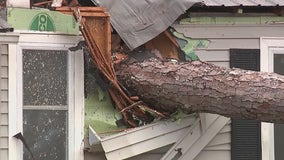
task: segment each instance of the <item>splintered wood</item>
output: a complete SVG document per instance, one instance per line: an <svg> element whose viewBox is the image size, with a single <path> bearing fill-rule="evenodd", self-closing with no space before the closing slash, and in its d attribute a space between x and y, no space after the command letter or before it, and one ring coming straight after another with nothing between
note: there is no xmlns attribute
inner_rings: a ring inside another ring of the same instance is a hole
<svg viewBox="0 0 284 160"><path fill-rule="evenodd" d="M139 125L139 121L149 122L154 118L145 113L145 111L150 112L163 117L164 115L153 110L146 106L143 102L139 101L138 102L133 100L122 90L121 86L117 80L115 72L111 58L111 36L110 17L104 8L98 7L80 7L74 8L66 7L57 8L58 11L69 14L73 14L79 23L81 32L85 40L87 46L91 55L92 61L104 76L104 77L111 85L109 92L116 106L120 111L126 124L130 125L132 127L136 127Z"/></svg>

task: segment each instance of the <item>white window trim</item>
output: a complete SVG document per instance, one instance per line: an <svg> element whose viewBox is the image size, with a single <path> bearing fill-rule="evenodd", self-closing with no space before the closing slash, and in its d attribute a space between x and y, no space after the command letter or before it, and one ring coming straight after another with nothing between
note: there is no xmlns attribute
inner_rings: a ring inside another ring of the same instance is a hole
<svg viewBox="0 0 284 160"><path fill-rule="evenodd" d="M81 36L54 35L56 34L37 34L31 33L27 34L20 34L19 43L15 44L9 44L9 160L23 160L23 146L20 141L19 141L12 137L19 132L23 132L22 115L23 107L22 98L22 49L52 49L56 50L61 49L67 50L68 48L77 44L81 40ZM73 86L70 93L75 95L71 96L77 98L70 98L72 102L68 101L71 105L70 112L72 114L68 114L69 124L68 136L69 142L68 140L69 146L68 150L69 156L69 160L83 160L84 158L83 150L84 144L83 142L84 134L84 81L83 77L84 77L83 55L81 51L75 52L70 52L71 56L72 57L69 62L69 66L73 68L72 72L68 72L70 77L75 77L71 79L70 86Z"/></svg>
<svg viewBox="0 0 284 160"><path fill-rule="evenodd" d="M261 51L260 58L260 65L261 71L268 72L272 72L274 71L273 58L273 54L278 50L281 48L284 49L284 37L261 37L260 40L260 53ZM274 140L274 124L272 123L266 123L262 122L261 126L262 138L262 159L269 160L273 160L275 159Z"/></svg>

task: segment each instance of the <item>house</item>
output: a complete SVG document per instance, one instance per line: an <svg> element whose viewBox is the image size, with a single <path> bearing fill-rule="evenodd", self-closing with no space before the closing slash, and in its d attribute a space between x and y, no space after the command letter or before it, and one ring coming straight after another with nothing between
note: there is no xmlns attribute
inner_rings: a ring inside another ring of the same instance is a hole
<svg viewBox="0 0 284 160"><path fill-rule="evenodd" d="M29 11L12 7L31 7L28 1L7 0L7 6L11 7L7 11L8 22L15 28L15 32L0 33L0 104L0 154L1 160L30 159L34 156L40 159L67 159L72 160L107 159L130 159L134 160L145 159L192 159L197 160L212 159L221 160L258 159L281 160L284 156L281 150L283 146L282 134L284 125L278 124L262 123L254 121L230 119L222 116L203 113L188 115L181 115L179 122L163 121L105 136L98 135L95 128L84 130L85 121L84 74L83 50L70 51L70 47L76 46L83 38L78 32L78 24L74 23L73 17L56 12L35 10ZM282 74L284 37L283 25L283 2L259 0L258 3L247 1L239 2L235 0L221 1L203 0L203 3L197 3L190 8L184 16L171 26L181 46L187 43L194 43L193 47L189 48L180 47L187 53L194 53L202 60L222 66L274 72ZM27 146L20 140L21 136L13 137L19 134L28 142ZM85 136L85 143L89 143L88 150L83 142Z"/></svg>

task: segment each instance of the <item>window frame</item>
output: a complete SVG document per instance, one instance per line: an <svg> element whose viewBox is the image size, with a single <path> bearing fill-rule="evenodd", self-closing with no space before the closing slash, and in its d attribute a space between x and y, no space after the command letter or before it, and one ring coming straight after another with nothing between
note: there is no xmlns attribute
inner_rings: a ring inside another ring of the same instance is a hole
<svg viewBox="0 0 284 160"><path fill-rule="evenodd" d="M23 69L22 58L22 49L27 49L59 50L68 50L68 48L77 44L83 37L78 36L60 35L47 33L41 34L29 33L20 34L19 42L16 44L9 44L9 159L22 160L23 158L23 144L12 136L19 132L23 132L23 92L22 73ZM84 126L84 87L81 85L84 84L84 63L82 50L74 52L68 51L68 95L68 103L69 108L68 113L68 160L83 160L84 158L83 150Z"/></svg>
<svg viewBox="0 0 284 160"><path fill-rule="evenodd" d="M274 64L273 59L274 53L281 49L284 50L284 37L261 37L260 40L260 53L261 51L260 58L260 67L261 71L268 72L274 72ZM275 160L273 159L275 159L274 136L274 125L275 124L271 123L262 122L262 130L261 128L262 136L262 155L263 159Z"/></svg>

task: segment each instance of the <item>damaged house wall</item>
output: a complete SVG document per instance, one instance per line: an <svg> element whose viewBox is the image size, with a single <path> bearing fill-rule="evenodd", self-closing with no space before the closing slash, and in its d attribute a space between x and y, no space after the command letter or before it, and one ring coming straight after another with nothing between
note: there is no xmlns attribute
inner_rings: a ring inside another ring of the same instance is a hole
<svg viewBox="0 0 284 160"><path fill-rule="evenodd" d="M230 49L260 49L260 37L282 37L284 34L283 28L283 24L280 23L284 21L283 16L250 16L252 17L247 16L245 17L240 15L236 17L228 16L228 14L216 16L208 15L210 14L191 13L191 17L181 20L179 24L176 24L172 26L176 31L183 34L187 37L193 39L204 39L209 41L209 43L206 47L196 48L194 50L201 60L213 63L220 66L229 67L229 53Z"/></svg>
<svg viewBox="0 0 284 160"><path fill-rule="evenodd" d="M230 24L230 18L222 20L222 23L219 22L210 24L217 17L205 19L207 20L201 21L202 17L195 16L198 23L189 23L184 20L181 24L172 26L177 30L177 32L184 35L175 35L181 40L181 44L184 43L184 47L181 47L185 53L188 53L188 56L191 57L197 54L201 60L209 61L218 65L229 66L229 54L230 48L241 47L246 49L252 46L254 47L257 46L256 38L250 41L248 37L239 37L233 31L229 33L235 36L231 37L226 37L225 31L229 28L228 24L233 25L230 27L233 27L244 21L240 20L236 20ZM100 133L118 130L115 126L114 121L120 119L113 107L107 94L99 88L96 84L91 84L95 87L89 89L93 90L92 92L86 100L86 118L85 125L89 125L95 128ZM226 160L230 159L231 142L230 138L231 134L230 122L229 122L200 153L195 159L198 160L208 159L209 156L211 159ZM171 146L166 146L166 147L156 150L131 158L129 158L135 160L142 159L156 159L162 157ZM95 153L85 153L85 160L92 159L105 159L102 150ZM3 136L0 134L0 138L4 137L4 142L7 138L5 135L5 128L8 124L0 124L3 129L0 128L0 132ZM220 34L215 37L209 36L212 34L217 33L214 29L215 25L221 27L219 32ZM1 150L5 154L7 150L5 143L1 149L1 139L0 140L0 156L2 159ZM4 120L6 114L5 110L0 111L0 119L4 117ZM267 30L263 34L274 35ZM253 19L244 19L245 23L249 22ZM103 104L103 103L110 108L102 108ZM104 121L108 123L107 125L101 125ZM208 119L209 114L202 118ZM250 42L254 45L244 45ZM245 28L238 28L239 31ZM198 27L203 27L203 29L199 29ZM238 42L241 40L246 42ZM224 22L225 26L222 26ZM214 31L211 31L212 27ZM193 35L197 32L195 36ZM236 43L231 44L232 42Z"/></svg>
<svg viewBox="0 0 284 160"><path fill-rule="evenodd" d="M177 23L171 26L179 33L185 37L191 39L198 40L202 39L210 42L204 47L195 47L193 51L202 61L206 61L220 66L229 67L244 67L247 69L256 70L260 65L259 58L257 63L253 53L260 53L261 45L261 37L284 37L283 26L284 17L283 16L275 14L275 12L268 12L264 8L260 8L261 13L240 13L232 12L232 10L224 12L217 12L218 9L207 11L200 11L200 8L191 8L188 12L186 16ZM265 125L262 130L259 123L246 121L242 122L238 122L238 120L234 120L232 127L232 135L229 131L228 136L232 137L227 139L227 143L232 145L228 148L228 153L231 153L230 157L235 158L237 149L247 149L248 152L251 148L247 148L244 146L236 146L235 137L237 137L236 133L250 135L256 138L251 139L257 143L257 147L263 143L272 143L265 137L260 136L269 132ZM267 151L269 147L265 146L262 150L257 148L255 143L255 148L253 148L255 154L255 158L263 156L263 159L267 159L272 154ZM236 124L244 123L248 125L255 123L257 125L250 126L251 130L247 132L241 130L237 131ZM275 155L280 153L275 150ZM248 139L244 141L251 143ZM237 64L236 59L239 59ZM230 127L231 123L227 126ZM266 152L261 154L263 151Z"/></svg>

